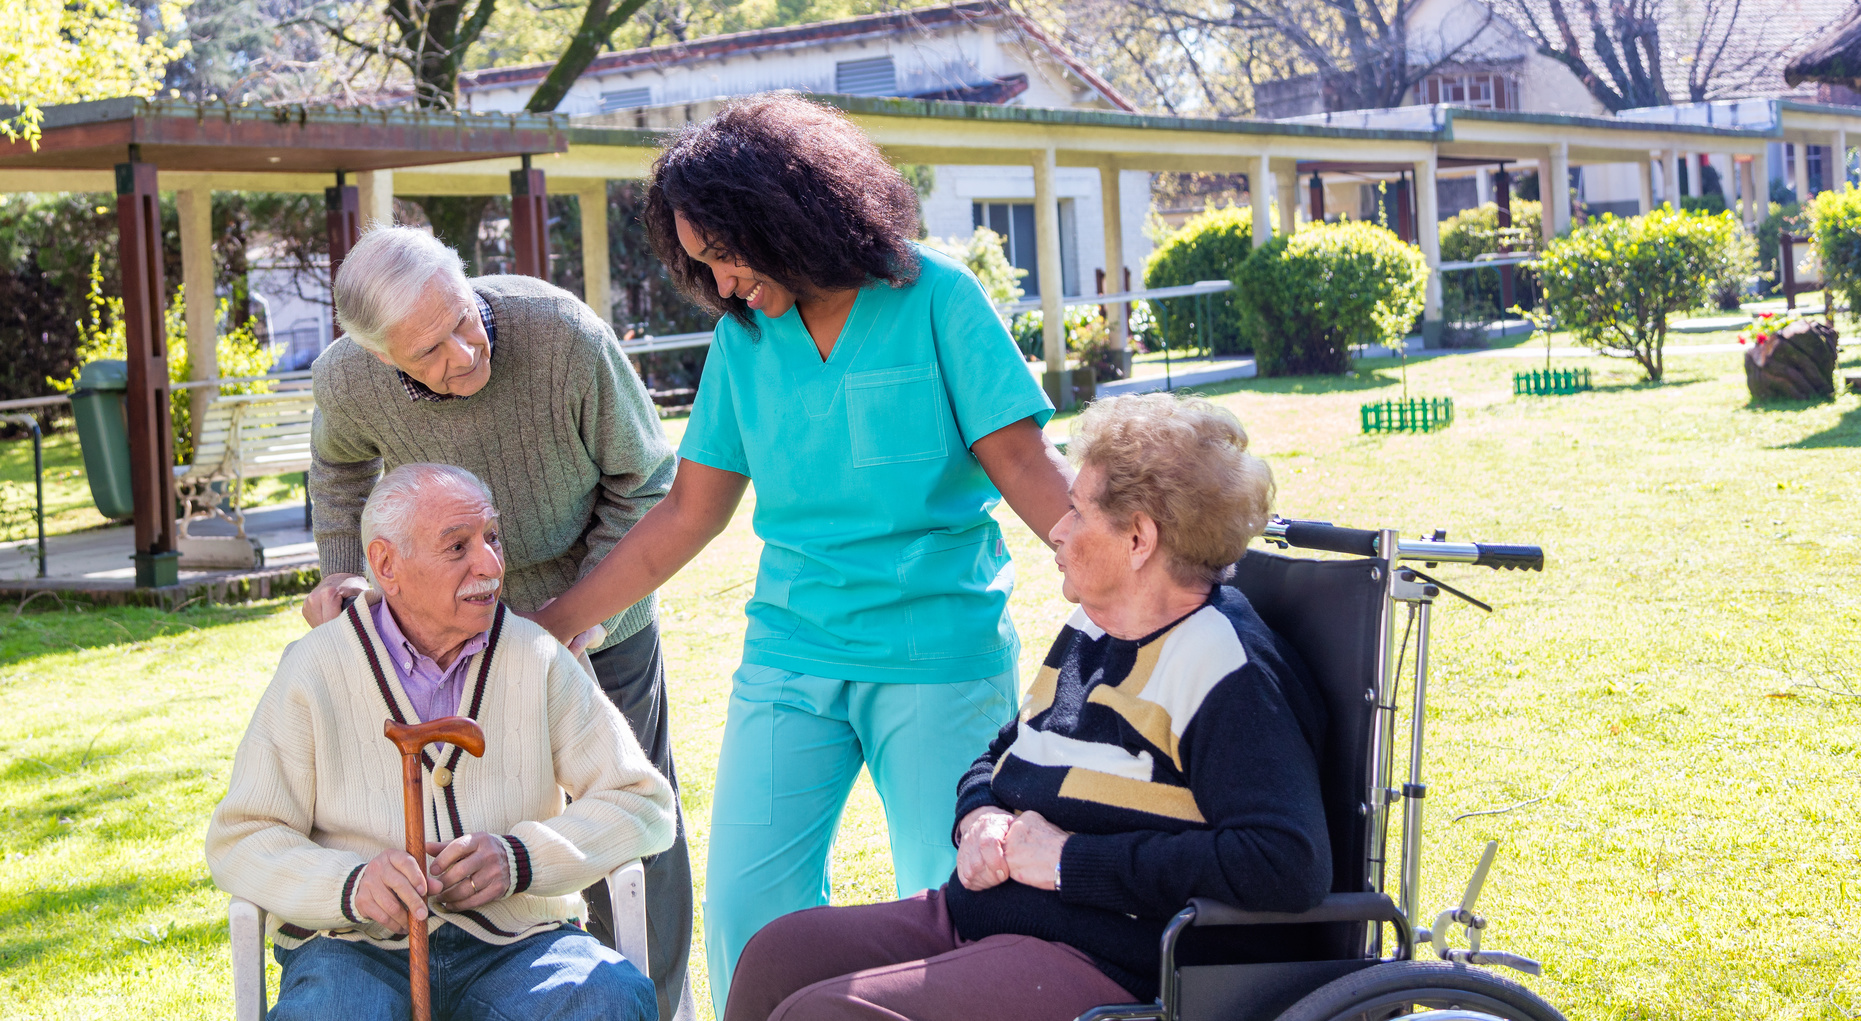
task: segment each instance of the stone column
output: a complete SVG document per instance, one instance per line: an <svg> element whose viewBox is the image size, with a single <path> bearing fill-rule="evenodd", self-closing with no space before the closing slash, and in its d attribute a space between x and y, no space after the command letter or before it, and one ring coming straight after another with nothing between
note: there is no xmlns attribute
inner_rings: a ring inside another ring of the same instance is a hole
<svg viewBox="0 0 1861 1021"><path fill-rule="evenodd" d="M1558 230L1554 213L1555 205L1553 198L1554 190L1551 186L1552 174L1552 160L1548 157L1536 161L1536 165L1541 205L1541 232L1545 241L1548 242L1557 238Z"/></svg>
<svg viewBox="0 0 1861 1021"><path fill-rule="evenodd" d="M1825 183L1844 191L1851 187L1848 171L1848 147L1845 129L1839 129L1832 133L1832 141L1830 161L1831 171L1825 175Z"/></svg>
<svg viewBox="0 0 1861 1021"><path fill-rule="evenodd" d="M1296 170L1287 170L1275 173L1275 183L1278 212L1278 222L1280 233L1289 236L1296 230L1297 191L1296 180Z"/></svg>
<svg viewBox="0 0 1861 1021"><path fill-rule="evenodd" d="M1759 147L1749 164L1752 184L1751 192L1754 206L1754 226L1761 223L1767 217L1771 182L1771 170L1769 162L1769 145Z"/></svg>
<svg viewBox="0 0 1861 1021"><path fill-rule="evenodd" d="M1558 233L1565 233L1571 228L1572 214L1569 181L1568 143L1559 142L1552 148L1550 156L1551 191L1549 198L1555 221L1555 228Z"/></svg>
<svg viewBox="0 0 1861 1021"><path fill-rule="evenodd" d="M1120 170L1115 161L1107 160L1099 165L1104 250L1105 292L1114 293L1124 290L1124 252L1122 232L1122 199ZM1128 351L1128 305L1120 303L1107 308L1111 341L1119 351Z"/></svg>
<svg viewBox="0 0 1861 1021"><path fill-rule="evenodd" d="M1053 149L1042 149L1032 152L1038 282L1043 316L1043 340L1046 368L1043 380L1046 390L1056 407L1063 410L1073 406L1073 392L1066 364L1064 307L1057 195L1055 181L1056 158Z"/></svg>
<svg viewBox="0 0 1861 1021"><path fill-rule="evenodd" d="M1263 247L1271 237L1269 181L1271 173L1269 157L1263 154L1255 157L1249 176L1249 190L1251 201L1251 221L1252 241L1255 248Z"/></svg>
<svg viewBox="0 0 1861 1021"><path fill-rule="evenodd" d="M361 172L356 175L360 209L359 214L362 230L366 231L375 225L390 225L394 224L393 199L393 170L378 170Z"/></svg>
<svg viewBox="0 0 1861 1021"><path fill-rule="evenodd" d="M1639 212L1644 215L1653 211L1654 207L1653 190L1653 163L1645 158L1637 164L1637 178L1639 205Z"/></svg>
<svg viewBox="0 0 1861 1021"><path fill-rule="evenodd" d="M1734 163L1737 176L1741 218L1748 230L1755 230L1759 220L1758 211L1763 208L1755 199L1756 190L1752 160Z"/></svg>
<svg viewBox="0 0 1861 1021"><path fill-rule="evenodd" d="M1793 142L1790 146L1790 155L1786 158L1790 159L1793 186L1799 203L1806 203L1811 197L1807 167L1807 145Z"/></svg>
<svg viewBox="0 0 1861 1021"><path fill-rule="evenodd" d="M1704 194L1702 174L1702 162L1701 155L1697 153L1687 153L1686 158L1688 180L1685 189L1686 196L1699 197Z"/></svg>
<svg viewBox="0 0 1861 1021"><path fill-rule="evenodd" d="M1424 345L1433 346L1439 343L1442 321L1442 295L1439 268L1440 263L1438 193L1436 178L1437 156L1431 153L1428 158L1414 162L1414 174L1419 246L1427 264L1428 271L1423 318Z"/></svg>
<svg viewBox="0 0 1861 1021"><path fill-rule="evenodd" d="M1662 151L1663 187L1662 202L1677 210L1681 207L1680 197L1678 152L1674 148Z"/></svg>
<svg viewBox="0 0 1861 1021"><path fill-rule="evenodd" d="M211 190L202 187L177 190L176 197L182 260L188 380L209 380L217 377L215 272L212 245L211 212ZM190 391L191 437L197 444L206 408L215 394L214 388L198 388Z"/></svg>
<svg viewBox="0 0 1861 1021"><path fill-rule="evenodd" d="M584 300L602 321L613 325L606 181L601 181L578 193L578 200L584 283Z"/></svg>

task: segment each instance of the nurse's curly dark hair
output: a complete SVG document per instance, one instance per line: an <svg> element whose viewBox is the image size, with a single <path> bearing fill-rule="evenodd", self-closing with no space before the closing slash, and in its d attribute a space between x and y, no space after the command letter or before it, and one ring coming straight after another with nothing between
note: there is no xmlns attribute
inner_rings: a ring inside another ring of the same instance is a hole
<svg viewBox="0 0 1861 1021"><path fill-rule="evenodd" d="M710 269L687 254L677 238L675 214L684 216L702 240L800 296L831 290L858 288L878 279L900 287L917 279L918 260L911 243L919 228L918 196L867 135L836 110L789 93L771 93L733 101L708 121L682 129L656 158L643 217L653 249L680 290L702 306L734 318L753 333L758 332L752 311L741 297L719 298Z"/></svg>

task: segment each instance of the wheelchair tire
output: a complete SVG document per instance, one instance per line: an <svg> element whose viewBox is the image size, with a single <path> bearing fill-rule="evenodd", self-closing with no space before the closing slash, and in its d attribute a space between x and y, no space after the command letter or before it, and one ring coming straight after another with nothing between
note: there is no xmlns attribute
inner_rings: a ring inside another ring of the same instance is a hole
<svg viewBox="0 0 1861 1021"><path fill-rule="evenodd" d="M1561 1013L1523 985L1479 968L1445 962L1401 961L1369 967L1329 983L1294 1004L1276 1021L1390 1021L1417 1013L1458 1009L1510 1021L1567 1021Z"/></svg>

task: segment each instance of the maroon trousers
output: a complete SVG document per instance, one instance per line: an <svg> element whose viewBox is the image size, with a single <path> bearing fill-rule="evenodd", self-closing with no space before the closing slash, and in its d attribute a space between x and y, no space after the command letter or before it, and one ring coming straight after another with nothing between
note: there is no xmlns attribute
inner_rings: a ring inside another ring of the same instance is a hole
<svg viewBox="0 0 1861 1021"><path fill-rule="evenodd" d="M1067 945L1021 936L993 936L974 942L959 938L944 906L941 890L930 890L904 900L869 905L816 908L792 913L767 924L744 948L732 980L724 1021L1069 1021L1096 1005L1132 1002L1133 996L1102 973L1085 954Z"/></svg>

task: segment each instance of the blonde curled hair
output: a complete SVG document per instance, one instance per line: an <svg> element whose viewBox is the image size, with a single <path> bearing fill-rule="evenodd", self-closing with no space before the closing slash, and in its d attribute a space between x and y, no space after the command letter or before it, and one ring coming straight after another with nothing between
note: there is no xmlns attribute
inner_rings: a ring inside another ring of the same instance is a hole
<svg viewBox="0 0 1861 1021"><path fill-rule="evenodd" d="M1248 436L1231 412L1202 398L1163 393L1117 396L1094 402L1074 421L1068 454L1076 465L1097 467L1104 480L1098 508L1123 526L1139 511L1154 520L1171 575L1184 585L1212 584L1226 579L1233 565L1268 522L1274 487L1271 471L1263 460L1247 452Z"/></svg>

